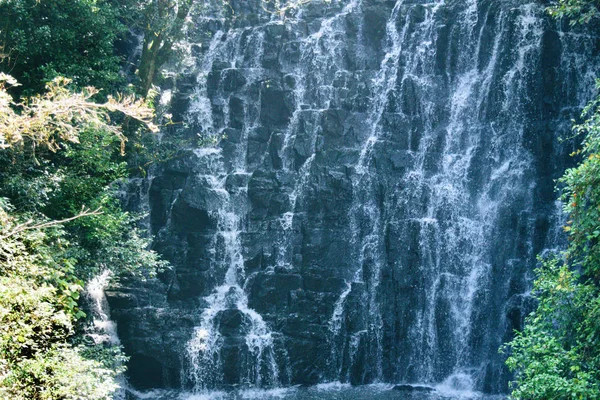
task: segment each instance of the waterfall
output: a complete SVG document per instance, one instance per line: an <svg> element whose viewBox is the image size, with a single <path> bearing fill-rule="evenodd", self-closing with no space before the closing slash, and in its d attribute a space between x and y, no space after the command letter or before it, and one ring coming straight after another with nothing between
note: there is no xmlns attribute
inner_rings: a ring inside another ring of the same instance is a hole
<svg viewBox="0 0 600 400"><path fill-rule="evenodd" d="M311 169L316 157L316 149L320 119L323 112L330 108L332 102L333 88L328 80L335 79L337 72L343 68L339 65L342 55L340 51L343 38L341 25L349 14L356 10L359 5L359 0L351 0L342 8L340 12L324 20L317 31L304 38L300 38L299 63L291 66L291 75L297 80L293 91L295 108L284 135L281 152L283 159L283 170L289 174L293 174L297 169L295 183L289 197L289 210L282 215L283 238L278 242L279 249L277 262L277 266L290 268L293 262L291 253L294 218L297 204L310 179ZM294 147L298 143L305 149L304 160L299 161ZM306 74L307 65L314 72L310 75ZM338 68L332 70L332 64ZM310 86L311 90L306 89Z"/></svg>
<svg viewBox="0 0 600 400"><path fill-rule="evenodd" d="M381 273L381 216L372 198L366 198L374 188L372 178L368 166L369 156L381 133L380 124L383 113L387 104L390 91L395 88L398 75L399 56L402 49L402 41L406 34L407 23L400 33L396 26L396 19L403 1L398 1L393 8L390 18L386 24L386 30L388 45L384 58L374 80L375 97L372 109L369 113L369 136L361 148L358 160L354 168L356 172L352 182L353 193L356 193L350 210L351 218L351 243L358 249L357 262L358 268L354 274L352 283L349 283L337 302L330 323L331 335L333 340L332 355L337 370L333 374L346 381L350 379L349 373L350 367L342 365L340 354L347 348L351 353L349 364L354 364L359 345L368 346L366 357L373 366L373 378L378 381L383 380L382 365L382 327L381 312L378 306L377 292ZM366 280L369 287L365 302L367 310L363 311L366 319L364 324L367 328L351 334L349 338L342 339L342 349L338 349L339 336L343 334L342 317L344 310L345 300L355 286L365 283ZM370 232L361 234L366 228Z"/></svg>
<svg viewBox="0 0 600 400"><path fill-rule="evenodd" d="M86 287L86 293L91 301L91 309L93 317L93 332L88 335L93 338L95 344L106 343L113 345L121 345L120 340L117 334L117 330L116 323L111 320L109 306L104 292L108 285L110 280L111 274L110 270L106 270L98 275L89 282Z"/></svg>
<svg viewBox="0 0 600 400"><path fill-rule="evenodd" d="M130 325L130 337L121 339L141 362L152 359L153 387L171 387L178 377L182 387L198 393L239 387L249 390L304 384L347 390L350 384L419 384L448 394L504 393L510 376L497 349L519 328L532 305L528 295L537 254L562 243L560 210L552 186L567 164L570 143L557 140L569 132L569 121L590 98L598 66L594 58L595 39L555 24L537 2L512 0L314 1L278 16L264 12L259 0L233 0L224 7L195 7L181 47L185 57L171 65L162 87L161 109L174 115L175 124L162 134L219 139L213 147L195 148L157 169L148 198L157 249L174 264L174 271L164 279L160 310L149 311L141 294L135 306L162 321L156 332ZM155 355L150 348L157 343L168 343Z"/></svg>
<svg viewBox="0 0 600 400"><path fill-rule="evenodd" d="M424 126L420 139L410 138L406 155L412 161L397 186L402 194L390 195L392 202L378 207L376 171L372 170L369 160L385 132L381 125L385 108L415 86L424 92L441 84L436 72L436 53L431 46L440 40L436 29L437 13L444 9L445 1L425 4L420 23L415 28L413 18L401 0L396 2L386 27L388 48L375 81L375 96L369 122L370 133L360 152L353 181L355 195L351 210L352 243L358 247L358 269L352 281L341 293L330 322L334 342L332 358L338 361L338 378L352 380L350 373L360 361L360 372L355 381L382 380L382 329L380 279L384 263L395 262L402 270L401 260L385 260L384 239L389 220L408 221L417 225L419 254L418 273L424 281L421 291L426 300L405 340L411 345L401 357L420 361L411 374L401 373L408 381L432 383L467 376L472 386L485 370L485 364L474 364L471 331L475 323L474 307L479 296L484 296L490 285L490 246L503 207L517 194L522 196L521 212L533 213L534 190L529 173L533 160L522 146L526 97L523 86L526 63L540 57L543 30L540 7L530 3L519 7L517 18L510 20L504 10L496 11L494 40L486 50L482 40L487 26L480 21L488 18L493 9L478 13L476 1L467 2L457 19L464 22L456 28L464 43L456 67L455 77L445 83L448 93L448 114L446 127L436 129L442 111L426 98L420 104L406 104ZM345 301L355 287L363 291L363 329L348 333L343 317ZM491 87L498 79L504 86L504 98L496 111L489 109ZM516 60L506 71L500 64L500 54L505 43L511 43ZM479 187L473 188L472 180L483 153L487 164ZM515 20L519 31L513 39L506 36L512 32L505 26ZM503 132L497 132L494 123L506 120ZM365 347L363 360L356 360L360 345ZM529 246L526 258L531 260L535 255ZM485 121L486 114L497 113L490 122ZM432 169L430 155L436 154L436 164ZM481 135L487 131L492 135L491 141ZM440 302L446 310L440 316ZM480 53L488 50L486 60ZM524 188L531 193L519 194ZM402 59L402 71L397 70ZM395 206L399 212L389 212ZM400 357L395 363L404 364Z"/></svg>
<svg viewBox="0 0 600 400"><path fill-rule="evenodd" d="M85 293L90 301L90 309L93 320L93 324L90 330L87 334L93 340L96 345L102 345L107 344L111 346L121 346L121 342L118 336L116 323L111 318L109 305L105 292L109 285L112 274L110 270L105 270L89 281L85 289ZM126 400L128 385L123 375L118 375L116 378L119 386L113 395L114 400Z"/></svg>
<svg viewBox="0 0 600 400"><path fill-rule="evenodd" d="M258 386L279 385L279 370L275 360L272 334L260 315L248 307L248 299L243 287L245 275L242 252L239 234L240 222L229 194L225 187L227 175L223 172L221 152L216 148L196 151L197 157L211 159L206 163L214 168L204 176L208 189L216 195L220 204L216 216L218 223L217 240L221 241L222 251L218 261L226 268L224 281L205 299L206 306L200 318L201 322L195 329L192 339L187 343L187 356L189 364L188 376L195 391L204 390L223 383L223 363L221 357L225 341L220 329L226 318L234 321L233 329L239 329L244 341L237 346L244 346L245 360L240 360L239 368L243 368L242 375L242 382Z"/></svg>
<svg viewBox="0 0 600 400"><path fill-rule="evenodd" d="M221 148L208 148L194 151L201 169L197 177L203 182L204 190L213 196L216 208L209 210L217 225L213 240L213 270L216 276L219 270L225 270L224 279L204 300L205 305L200 317L200 321L186 347L186 369L183 374L195 392L201 392L230 382L231 378L226 376L224 357L232 357L240 371L234 382L257 387L276 386L280 384L279 367L275 359L275 351L272 333L260 314L248 306L248 297L245 291L246 276L240 233L243 223L239 213L245 208L239 194L245 194L247 187L236 187L237 193L230 193L228 179L233 175L244 178L247 174L245 139L248 130L253 128L256 119L251 112L246 112L242 121L233 121L230 115L230 102L224 101L219 104L223 109L224 118L221 125L213 119L206 71L210 70L217 58L223 56L223 52L232 51L230 67L233 71L238 67L237 63L244 64L244 57L238 57L242 36L250 32L251 42L259 54L263 33L258 31L243 29L226 33L222 31L216 32L202 61L191 103L186 114L191 125L199 127L209 134L226 136L228 132L224 127L235 125L242 130L237 144L233 149L226 165ZM246 80L253 82L261 79L258 67L259 60L251 56ZM227 97L221 91L222 100Z"/></svg>

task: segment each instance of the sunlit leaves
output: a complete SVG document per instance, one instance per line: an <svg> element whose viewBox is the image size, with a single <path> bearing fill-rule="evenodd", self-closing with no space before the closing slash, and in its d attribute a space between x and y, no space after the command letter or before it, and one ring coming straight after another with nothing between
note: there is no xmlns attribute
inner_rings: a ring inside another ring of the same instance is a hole
<svg viewBox="0 0 600 400"><path fill-rule="evenodd" d="M597 0L559 0L556 4L550 7L549 11L552 16L556 18L568 18L570 25L579 24L584 24L589 22L593 19L598 17L599 13L598 7L600 4Z"/></svg>
<svg viewBox="0 0 600 400"><path fill-rule="evenodd" d="M58 150L60 141L78 142L81 131L87 128L92 128L111 132L121 140L123 148L125 139L119 126L111 124L109 112L118 112L145 124L152 132L158 129L152 124L153 112L143 101L137 100L132 96L127 96L116 98L109 97L108 101L100 104L96 103L90 99L99 91L94 88L87 88L80 92L72 92L68 89L69 79L58 77L46 85L46 94L33 96L16 104L6 90L16 82L6 75L2 75L0 79L0 148L6 148L28 142L35 147L46 147L52 151Z"/></svg>
<svg viewBox="0 0 600 400"><path fill-rule="evenodd" d="M69 90L69 79L57 78L48 84L46 93L15 102L7 90L18 83L11 77L3 73L0 77L0 156L12 161L0 165L0 197L0 222L0 398L21 399L109 399L116 388L114 377L121 371L119 350L70 344L79 338L86 315L81 308L80 297L86 280L104 268L111 268L117 276L145 271L145 277L167 265L152 251L148 250L149 240L141 237L135 227L135 218L122 210L111 188L113 181L128 177L127 166L122 156L125 139L119 121L132 121L148 131L156 129L152 122L153 112L145 103L132 97L110 97L101 104L91 100L99 92L91 87L75 92ZM25 154L32 151L40 153L33 163Z"/></svg>

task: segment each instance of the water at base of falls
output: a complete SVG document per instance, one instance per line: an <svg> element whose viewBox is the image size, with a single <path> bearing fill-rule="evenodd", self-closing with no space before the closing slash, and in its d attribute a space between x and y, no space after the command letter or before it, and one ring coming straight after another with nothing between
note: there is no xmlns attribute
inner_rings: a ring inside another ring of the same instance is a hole
<svg viewBox="0 0 600 400"><path fill-rule="evenodd" d="M504 400L506 396L496 396L486 395L476 392L460 390L452 386L452 382L448 381L436 386L410 386L406 385L376 384L357 386L335 382L306 387L302 386L296 386L266 390L254 389L242 389L228 392L222 391L213 391L202 393L194 393L175 391L159 390L132 393L134 399L139 400L239 400L245 399L252 400L273 400L277 399L288 400Z"/></svg>

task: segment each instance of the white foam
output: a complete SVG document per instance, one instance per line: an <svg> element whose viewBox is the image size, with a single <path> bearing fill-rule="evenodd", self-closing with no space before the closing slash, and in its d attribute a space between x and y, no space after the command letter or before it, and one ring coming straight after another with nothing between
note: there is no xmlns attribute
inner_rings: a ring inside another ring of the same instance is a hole
<svg viewBox="0 0 600 400"><path fill-rule="evenodd" d="M94 340L98 344L105 342L115 345L120 345L120 341L117 332L117 326L115 322L110 319L110 311L104 290L108 287L112 274L109 270L105 270L100 274L92 279L86 286L86 292L93 301L92 306L93 321L95 332L89 334Z"/></svg>
<svg viewBox="0 0 600 400"><path fill-rule="evenodd" d="M289 388L278 388L265 390L255 389L242 390L236 393L243 399L261 400L266 399L282 399L287 397L294 392L297 388L291 387Z"/></svg>
<svg viewBox="0 0 600 400"><path fill-rule="evenodd" d="M340 391L346 389L348 389L352 387L349 383L342 383L338 381L334 381L334 382L323 383L315 385L315 389L319 391Z"/></svg>
<svg viewBox="0 0 600 400"><path fill-rule="evenodd" d="M212 392L200 393L184 393L179 396L179 400L224 400L228 399L229 395L227 392L221 391L210 391ZM149 399L153 399L150 396Z"/></svg>
<svg viewBox="0 0 600 400"><path fill-rule="evenodd" d="M472 376L469 373L459 372L448 377L441 383L435 386L436 391L445 396L454 396L466 399L481 397L481 393L474 391L474 384Z"/></svg>

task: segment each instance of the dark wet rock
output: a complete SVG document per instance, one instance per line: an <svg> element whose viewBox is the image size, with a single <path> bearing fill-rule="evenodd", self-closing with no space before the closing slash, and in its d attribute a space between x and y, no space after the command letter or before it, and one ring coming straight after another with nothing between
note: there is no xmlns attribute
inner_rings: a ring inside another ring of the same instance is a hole
<svg viewBox="0 0 600 400"><path fill-rule="evenodd" d="M407 384L404 384L400 385L394 385L393 390L401 391L406 392L433 392L436 390L433 388L428 386L414 385Z"/></svg>
<svg viewBox="0 0 600 400"><path fill-rule="evenodd" d="M237 69L227 69L222 72L223 88L226 91L231 92L239 89L246 84L246 80L243 74Z"/></svg>
<svg viewBox="0 0 600 400"><path fill-rule="evenodd" d="M231 301L213 317L221 339L221 388L248 382L250 356L245 335L252 324L249 312L257 312L269 330L281 384L310 384L336 380L358 384L374 382L441 382L460 371L469 376L475 389L493 393L506 392L511 377L497 348L519 328L533 305L527 294L537 253L560 243L553 185L567 163L570 146L557 140L571 131L569 120L592 94L583 77L598 75L595 41L578 34L557 32L537 2L514 1L404 2L365 0L348 13L337 15L349 2L308 2L297 15L279 19L262 11L261 0L233 0L225 9L199 10L187 32L197 67L172 75L163 84L174 93L169 109L176 123L162 134L183 134L193 139L212 131L219 136L215 148L191 149L152 169L152 179L136 181L124 188L123 202L133 211L149 212L146 223L156 237L153 246L173 267L144 282L129 281L106 293L129 361L129 380L138 388L191 386L186 377L186 348L216 287L222 285L233 256L230 239L238 233L235 249L243 257L238 285L246 292L248 311ZM396 385L398 391L431 391L430 386ZM235 213L237 226L225 224L226 213ZM272 376L262 370L265 387ZM197 102L206 93L206 103Z"/></svg>
<svg viewBox="0 0 600 400"><path fill-rule="evenodd" d="M262 85L261 92L261 122L267 126L281 126L287 123L291 115L293 105L290 102L290 92L283 89L278 86L277 82L271 81L267 81Z"/></svg>

